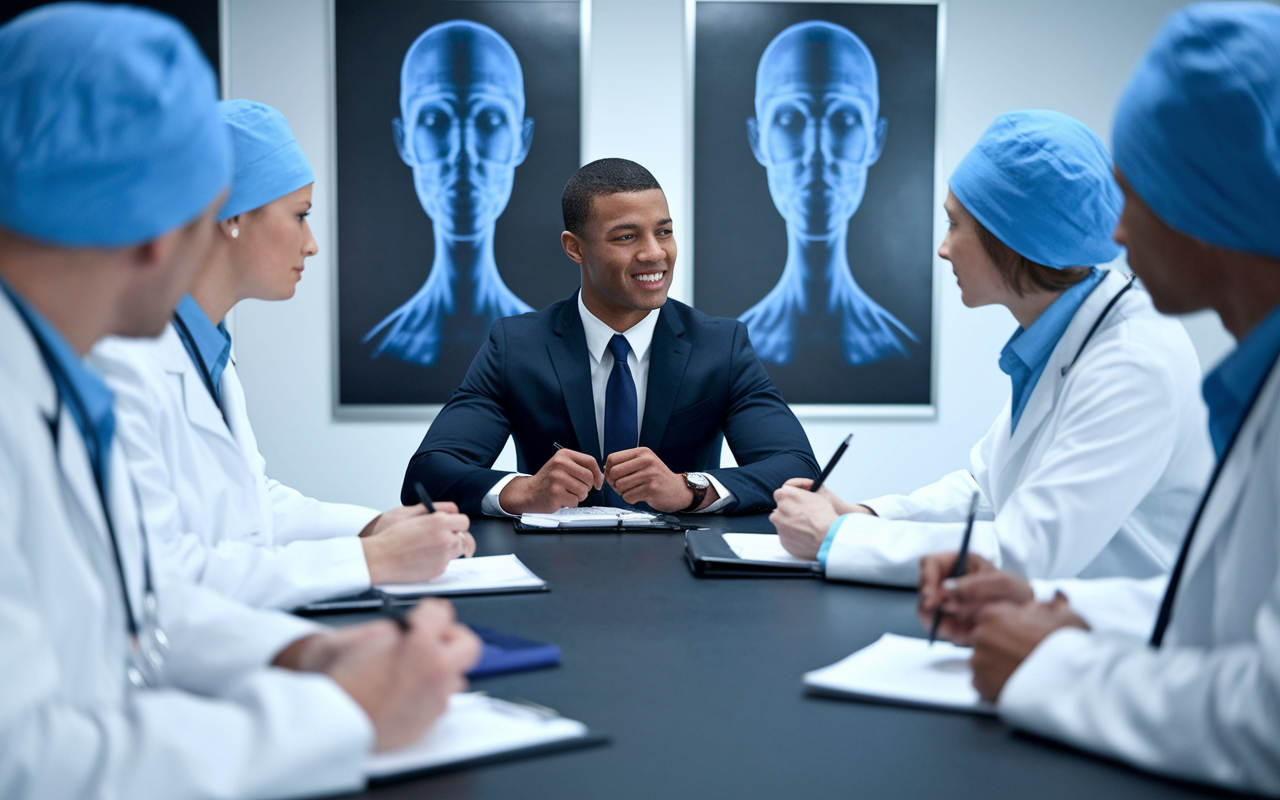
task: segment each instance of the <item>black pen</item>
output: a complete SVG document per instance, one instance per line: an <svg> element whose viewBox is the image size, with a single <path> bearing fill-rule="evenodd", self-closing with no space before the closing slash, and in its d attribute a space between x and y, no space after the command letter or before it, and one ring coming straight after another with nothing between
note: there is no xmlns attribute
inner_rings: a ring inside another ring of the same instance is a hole
<svg viewBox="0 0 1280 800"><path fill-rule="evenodd" d="M564 446L556 442L553 442L553 445L556 450L560 450L565 449Z"/></svg>
<svg viewBox="0 0 1280 800"><path fill-rule="evenodd" d="M415 482L414 488L420 501L425 507L428 513L435 514L436 510L430 497L421 482Z"/></svg>
<svg viewBox="0 0 1280 800"><path fill-rule="evenodd" d="M383 592L382 597L383 604L380 611L382 616L396 623L401 631L408 631L410 626L407 617L414 607L413 605L399 605L395 604L391 596Z"/></svg>
<svg viewBox="0 0 1280 800"><path fill-rule="evenodd" d="M963 575L967 567L967 561L972 531L974 524L980 493L976 490L973 494L965 528L955 566L952 572L951 578L957 578ZM936 608L928 640L930 645L936 640L937 634L943 614L941 601Z"/></svg>
<svg viewBox="0 0 1280 800"><path fill-rule="evenodd" d="M850 433L839 446L816 481L812 485L810 491L817 492L824 483L850 444L854 434Z"/></svg>

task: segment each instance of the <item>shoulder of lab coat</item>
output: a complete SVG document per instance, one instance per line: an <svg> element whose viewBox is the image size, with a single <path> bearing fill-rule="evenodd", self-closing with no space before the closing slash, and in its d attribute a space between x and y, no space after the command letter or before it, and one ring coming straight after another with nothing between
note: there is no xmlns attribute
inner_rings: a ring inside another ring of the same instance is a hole
<svg viewBox="0 0 1280 800"><path fill-rule="evenodd" d="M958 548L969 497L975 485L984 495L970 548L1002 567L1031 578L1104 577L1147 577L1167 571L1213 461L1198 391L1198 360L1187 335L1178 322L1159 317L1142 291L1129 291L1115 306L1077 363L1063 374L1098 315L1123 282L1115 275L1108 277L1082 306L1055 350L1032 395L1016 432L1011 436L1007 405L984 438L972 450L969 474L955 473L911 495L875 499L866 503L884 516L850 515L842 522L827 556L827 577L899 585L915 585L921 556Z"/></svg>
<svg viewBox="0 0 1280 800"><path fill-rule="evenodd" d="M316 503L283 487L271 489L263 472L237 380L233 388L223 379L227 422L214 404L171 324L158 340L106 340L93 349L92 362L103 373L116 396L117 436L140 496L159 571L193 581L256 607L288 608L369 588L370 578L358 532L375 513L367 509ZM278 520L322 538L297 542L275 535ZM292 493L281 505L297 507L297 513L277 513L269 497ZM240 435L233 436L227 423L232 422Z"/></svg>
<svg viewBox="0 0 1280 800"><path fill-rule="evenodd" d="M1037 600L1048 603L1059 591L1068 598L1073 612L1082 618L1093 631L1111 633L1129 637L1137 641L1147 641L1153 631L1156 615L1168 581L1168 575L1161 575L1146 579L1114 578L1049 580L1032 580L1031 584Z"/></svg>
<svg viewBox="0 0 1280 800"><path fill-rule="evenodd" d="M1274 371L1265 384L1254 413L1246 420L1203 513L1191 547L1164 644L1157 650L1129 639L1069 630L1057 631L1038 646L1009 679L998 702L999 713L1013 725L1161 773L1273 795L1280 794L1280 622L1280 544L1276 537L1280 514L1280 371Z"/></svg>
<svg viewBox="0 0 1280 800"><path fill-rule="evenodd" d="M334 793L358 788L372 740L371 725L357 706L325 676L302 676L250 663L291 635L284 627L266 633L242 628L259 624L253 615L219 621L212 605L183 609L164 606L184 601L161 596L162 613L173 622L171 660L175 682L202 682L221 691L203 695L178 687L139 692L126 688L124 669L128 645L120 586L83 443L64 407L56 450L46 420L54 412L56 392L31 337L6 299L0 295L0 477L0 672L6 679L0 709L0 796L20 800L101 797L148 798L262 796ZM122 461L112 456L110 501L135 602L141 582L140 539ZM197 638L183 622L204 615L206 631L216 634L224 652L192 647ZM221 659L220 670L202 659Z"/></svg>

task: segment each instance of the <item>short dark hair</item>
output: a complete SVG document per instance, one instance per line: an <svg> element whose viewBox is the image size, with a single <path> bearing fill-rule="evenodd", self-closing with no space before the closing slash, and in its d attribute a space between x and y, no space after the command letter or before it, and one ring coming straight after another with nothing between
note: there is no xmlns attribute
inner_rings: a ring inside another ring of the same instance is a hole
<svg viewBox="0 0 1280 800"><path fill-rule="evenodd" d="M977 233L985 251L997 267L1006 286L1020 296L1024 296L1031 289L1055 292L1063 291L1085 279L1090 274L1091 266L1077 266L1062 268L1049 267L1030 260L1015 251L993 234L975 218Z"/></svg>
<svg viewBox="0 0 1280 800"><path fill-rule="evenodd" d="M579 237L590 217L592 201L595 197L657 189L661 191L661 186L647 169L635 162L619 158L607 158L594 161L578 169L567 183L562 194L562 210L565 229Z"/></svg>

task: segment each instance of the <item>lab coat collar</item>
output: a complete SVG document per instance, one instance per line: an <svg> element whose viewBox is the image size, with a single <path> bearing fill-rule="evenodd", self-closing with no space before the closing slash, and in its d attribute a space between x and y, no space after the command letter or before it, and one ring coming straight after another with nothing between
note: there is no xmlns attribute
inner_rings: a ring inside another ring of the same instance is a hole
<svg viewBox="0 0 1280 800"><path fill-rule="evenodd" d="M1018 424L1009 441L1009 447L1015 449L1028 445L1038 432L1041 424L1055 406L1067 376L1063 375L1063 369L1071 363L1085 338L1107 305L1125 286L1127 278L1114 272L1108 272L1082 302L1052 352L1038 381L1032 389ZM1127 297L1108 313L1104 326L1110 325L1122 318Z"/></svg>
<svg viewBox="0 0 1280 800"><path fill-rule="evenodd" d="M157 343L159 360L164 369L181 382L184 408L188 419L193 425L236 444L222 413L210 395L198 370L176 330L174 324L169 322ZM224 371L223 380L225 393L226 375Z"/></svg>

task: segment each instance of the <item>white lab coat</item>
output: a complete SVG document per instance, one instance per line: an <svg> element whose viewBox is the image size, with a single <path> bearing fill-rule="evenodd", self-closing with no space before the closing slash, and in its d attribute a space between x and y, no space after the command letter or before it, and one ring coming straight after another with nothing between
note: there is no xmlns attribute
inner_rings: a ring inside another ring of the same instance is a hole
<svg viewBox="0 0 1280 800"><path fill-rule="evenodd" d="M1198 356L1180 323L1157 314L1146 292L1134 286L1110 311L1076 363L1063 375L1104 308L1123 287L1125 278L1112 272L1087 296L1054 349L1012 436L1008 402L985 437L972 449L970 470L955 472L907 496L893 495L864 502L879 515L851 514L844 518L827 554L827 578L916 586L921 556L958 548L973 490L982 491L971 548L1006 570L1032 578L1103 577L1150 577L1168 571L1212 466L1213 458L1199 386Z"/></svg>
<svg viewBox="0 0 1280 800"><path fill-rule="evenodd" d="M337 792L358 787L374 734L360 708L329 678L265 668L277 652L292 640L315 631L315 625L275 612L254 611L201 588L171 580L160 592L161 625L171 640L166 689L135 690L127 685L125 671L128 646L126 619L110 541L83 440L65 405L57 419L57 450L48 423L57 409L56 390L32 337L7 297L0 297L0 565L0 797L15 800L273 797ZM135 607L141 608L143 576L139 533L126 462L113 446L108 471L110 504Z"/></svg>
<svg viewBox="0 0 1280 800"><path fill-rule="evenodd" d="M1078 595L1066 590L1073 603L1094 609L1089 623L1108 630L1094 633L1069 628L1054 633L1039 645L1008 680L997 705L1000 715L1013 725L1161 773L1280 796L1280 414L1280 370L1272 370L1225 463L1198 525L1162 648L1154 650L1144 644L1164 586L1101 583ZM1147 598L1146 629L1140 639L1113 632L1115 619L1099 613L1116 588Z"/></svg>
<svg viewBox="0 0 1280 800"><path fill-rule="evenodd" d="M358 534L378 512L359 506L319 502L266 477L265 466L247 415L244 393L233 362L226 366L220 385L225 421L171 323L158 340L106 339L94 348L91 359L116 395L117 434L142 498L148 534L155 545L157 563L166 574L178 574L255 607L290 609L314 601L369 589L370 576Z"/></svg>

